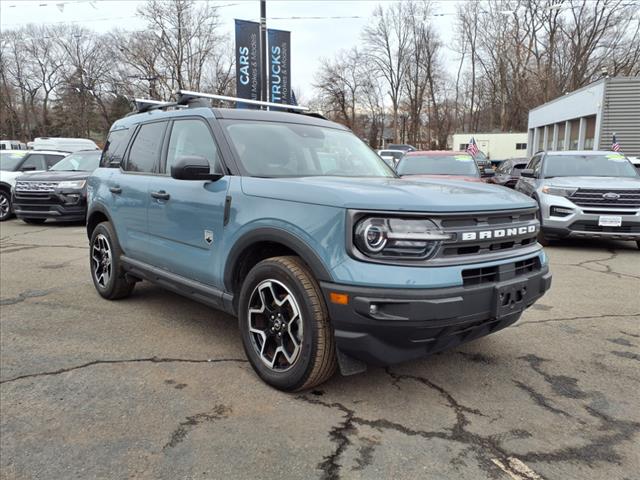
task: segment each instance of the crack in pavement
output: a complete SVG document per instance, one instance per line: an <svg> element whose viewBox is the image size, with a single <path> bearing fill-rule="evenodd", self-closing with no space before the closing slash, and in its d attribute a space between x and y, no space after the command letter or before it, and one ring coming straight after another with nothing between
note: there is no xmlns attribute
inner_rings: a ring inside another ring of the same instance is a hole
<svg viewBox="0 0 640 480"><path fill-rule="evenodd" d="M21 251L26 250L41 248L59 248L80 249L87 250L89 246L68 245L34 244L12 243L8 243L0 246L0 253L5 254L13 253Z"/></svg>
<svg viewBox="0 0 640 480"><path fill-rule="evenodd" d="M532 387L528 385L516 380L512 380L516 386L526 392L536 404L545 409L553 413L565 416L565 417L572 418L570 414L563 410L555 407L551 405L548 399L542 394L537 391Z"/></svg>
<svg viewBox="0 0 640 480"><path fill-rule="evenodd" d="M150 363L247 363L249 360L236 358L198 359L166 358L164 357L150 357L146 358L125 359L117 360L96 360L75 366L56 370L23 375L0 381L0 384L3 384L25 379L46 376L53 376L97 365L108 364L143 363L147 362Z"/></svg>
<svg viewBox="0 0 640 480"><path fill-rule="evenodd" d="M54 290L27 290L20 293L15 297L0 299L0 306L13 305L22 302L27 299L30 298L42 297L47 295Z"/></svg>
<svg viewBox="0 0 640 480"><path fill-rule="evenodd" d="M186 417L185 421L181 422L171 435L170 439L163 448L163 450L167 450L176 446L184 440L192 429L201 424L207 422L207 423L226 418L232 411L231 407L221 404L217 404L211 412L200 413L192 416Z"/></svg>
<svg viewBox="0 0 640 480"><path fill-rule="evenodd" d="M564 265L572 266L585 269L592 272L616 276L618 278L627 278L640 279L640 276L624 273L614 271L611 266L601 263L615 259L618 255L616 251L612 249L608 249L610 256L601 259L585 260L581 262L573 264L571 263ZM604 271L588 267L589 264L595 264L606 269Z"/></svg>
<svg viewBox="0 0 640 480"><path fill-rule="evenodd" d="M636 354L631 352L619 351L611 351L612 354L622 358L625 358L633 360L640 361L640 354Z"/></svg>
<svg viewBox="0 0 640 480"><path fill-rule="evenodd" d="M468 431L464 428L470 423L465 414L469 413L484 416L480 411L460 404L451 394L442 387L423 377L395 373L387 368L386 372L393 380L394 384L407 380L416 381L438 392L446 401L456 414L456 422L449 432L417 430L384 418L370 420L357 416L355 411L338 402L329 403L316 398L310 398L303 395L296 398L311 404L339 410L345 415L345 419L339 425L332 427L329 433L331 440L336 444L336 448L317 465L323 472L322 480L339 480L341 468L340 458L350 443L349 435L356 430L356 426L361 425L381 430L392 430L408 436L417 436L427 439L438 439L457 442L467 446L476 453L476 458L480 467L491 477L495 477L502 469L498 467L494 460L499 459L503 465L511 466L511 461L514 457L503 450L498 443L495 437L489 436L485 437ZM534 480L535 477L525 475L514 470L513 475L518 474L522 480Z"/></svg>
<svg viewBox="0 0 640 480"><path fill-rule="evenodd" d="M640 313L632 313L628 314L605 314L589 316L566 317L562 318L555 318L540 320L530 320L522 322L519 322L509 327L511 329L517 328L529 324L541 324L546 323L561 322L581 320L588 320L608 318L624 318L626 317L633 318L637 317L640 318Z"/></svg>

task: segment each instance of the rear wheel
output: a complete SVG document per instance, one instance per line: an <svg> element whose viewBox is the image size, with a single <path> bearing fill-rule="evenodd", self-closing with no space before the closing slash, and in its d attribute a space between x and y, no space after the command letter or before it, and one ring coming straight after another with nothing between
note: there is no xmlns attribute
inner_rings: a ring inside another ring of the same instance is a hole
<svg viewBox="0 0 640 480"><path fill-rule="evenodd" d="M135 287L135 283L126 278L125 273L121 265L120 259L122 252L110 222L101 222L94 230L91 235L90 256L91 275L95 288L102 297L112 300L122 298L129 296Z"/></svg>
<svg viewBox="0 0 640 480"><path fill-rule="evenodd" d="M298 257L286 256L267 259L257 264L249 273L242 286L239 303L239 319L243 345L248 358L256 373L268 384L281 390L290 391L304 390L324 382L334 374L337 365L335 343L326 306L320 288L305 264Z"/></svg>
<svg viewBox="0 0 640 480"><path fill-rule="evenodd" d="M0 221L4 221L10 218L12 214L11 209L11 198L10 193L3 189L0 192Z"/></svg>
<svg viewBox="0 0 640 480"><path fill-rule="evenodd" d="M35 225L41 225L45 223L46 219L32 218L22 218L23 221L28 224Z"/></svg>

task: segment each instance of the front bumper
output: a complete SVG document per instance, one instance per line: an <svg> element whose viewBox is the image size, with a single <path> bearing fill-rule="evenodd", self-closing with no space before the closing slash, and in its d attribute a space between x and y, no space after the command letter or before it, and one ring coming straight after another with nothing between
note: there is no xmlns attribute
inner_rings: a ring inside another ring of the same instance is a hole
<svg viewBox="0 0 640 480"><path fill-rule="evenodd" d="M542 218L541 227L544 234L551 237L564 238L603 238L621 240L640 240L640 209L601 208L593 207L582 207L575 204L565 197L541 194L539 198ZM600 216L620 216L622 220L622 225L618 227L608 227L599 225ZM565 216L554 215L551 210L555 207L570 209L572 213Z"/></svg>
<svg viewBox="0 0 640 480"><path fill-rule="evenodd" d="M64 221L80 221L86 219L87 205L85 192L73 191L67 192L59 192L43 194L22 194L14 192L12 204L14 212L19 219L54 219Z"/></svg>
<svg viewBox="0 0 640 480"><path fill-rule="evenodd" d="M444 350L497 331L517 321L523 310L530 306L550 288L551 278L547 265L538 265L536 270L518 274L509 264L497 266L495 274L487 272L479 272L480 284L434 289L394 289L355 287L326 283L321 284L335 332L337 346L342 353L370 364L384 366L418 358ZM330 302L330 292L346 293L349 297L349 302L346 306Z"/></svg>

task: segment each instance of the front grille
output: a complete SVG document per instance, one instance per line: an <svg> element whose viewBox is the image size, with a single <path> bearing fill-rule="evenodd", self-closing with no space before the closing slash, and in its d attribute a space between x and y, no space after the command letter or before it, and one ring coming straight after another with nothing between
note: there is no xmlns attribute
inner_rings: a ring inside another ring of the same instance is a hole
<svg viewBox="0 0 640 480"><path fill-rule="evenodd" d="M581 188L568 198L570 200L578 206L586 207L607 208L640 208L640 189L627 190L615 189L583 189Z"/></svg>
<svg viewBox="0 0 640 480"><path fill-rule="evenodd" d="M602 226L598 225L598 221L593 220L589 221L584 220L582 221L577 221L571 224L569 228L574 231L608 233L640 233L640 224L622 225L618 227L606 226Z"/></svg>
<svg viewBox="0 0 640 480"><path fill-rule="evenodd" d="M508 211L444 218L435 220L444 232L451 234L451 239L444 242L435 256L435 260L440 259L444 261L457 261L465 257L474 257L493 254L508 253L535 244L539 227L539 223L536 219L535 209ZM469 236L474 237L468 240Z"/></svg>
<svg viewBox="0 0 640 480"><path fill-rule="evenodd" d="M50 193L54 191L58 184L58 182L32 181L16 181L15 193Z"/></svg>
<svg viewBox="0 0 640 480"><path fill-rule="evenodd" d="M512 263L489 267L468 269L462 271L463 286L471 286L508 280L514 278L528 274L537 271L541 270L541 264L538 256L529 259Z"/></svg>

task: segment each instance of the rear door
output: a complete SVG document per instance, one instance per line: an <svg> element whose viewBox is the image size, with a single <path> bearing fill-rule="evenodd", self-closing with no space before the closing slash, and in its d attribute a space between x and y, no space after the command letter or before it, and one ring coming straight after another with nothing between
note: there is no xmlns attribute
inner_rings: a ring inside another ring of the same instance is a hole
<svg viewBox="0 0 640 480"><path fill-rule="evenodd" d="M151 179L158 175L160 159L164 137L168 122L164 120L141 124L138 128L126 153L120 169L115 169L107 181L111 199L112 218L116 219L116 231L121 245L126 255L145 262L150 262L153 257L150 251L149 244L147 218L147 208L149 204L149 183Z"/></svg>
<svg viewBox="0 0 640 480"><path fill-rule="evenodd" d="M149 183L148 226L153 247L150 253L153 257L153 264L177 274L219 288L222 284L217 266L220 260L218 253L222 247L225 203L230 177L223 177L215 182L205 181L177 180L170 176L171 166L184 156L197 156L207 158L212 172L223 172L220 151L207 121L199 117L174 119L170 128L169 139L165 142L166 154L161 176L152 178Z"/></svg>

